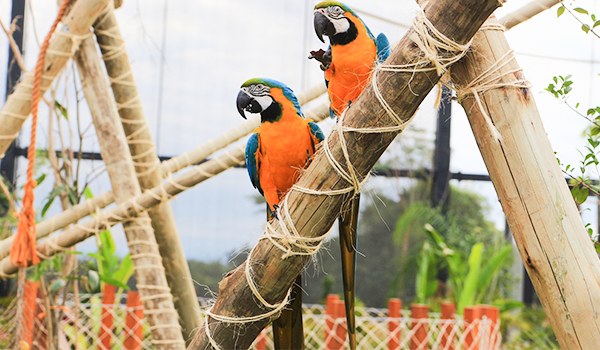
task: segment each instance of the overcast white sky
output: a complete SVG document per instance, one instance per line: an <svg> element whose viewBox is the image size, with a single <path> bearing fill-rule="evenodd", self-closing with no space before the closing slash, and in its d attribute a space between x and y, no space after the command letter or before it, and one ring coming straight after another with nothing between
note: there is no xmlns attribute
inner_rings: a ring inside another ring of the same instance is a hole
<svg viewBox="0 0 600 350"><path fill-rule="evenodd" d="M159 155L175 155L184 152L230 129L243 121L236 111L235 100L239 86L247 79L260 76L273 78L284 82L297 92L321 82L323 77L317 63L307 59L309 50L326 47L316 37L312 25L312 9L318 1L243 0L223 0L167 1L165 55L161 49L165 0L125 0L117 15L154 139L159 139ZM580 103L584 111L599 104L600 40L584 34L575 20L566 15L557 20L555 8L505 33L526 76L533 84L532 90L553 148L563 162L576 164L584 144L581 134L587 123L543 91L554 75L572 75L575 82L572 101ZM255 191L242 168L226 172L179 196L172 204L187 257L202 260L226 259L231 251L246 243L253 243L263 231L264 207L254 204ZM465 116L459 105L453 103L451 171L480 174L487 173ZM56 14L56 1L32 0L27 16L26 64L30 69L34 66L38 51L32 25L34 17L38 34L42 40ZM412 0L357 0L344 2L349 6L408 26L414 16L416 6ZM418 137L425 142L433 142L435 135L435 111L432 98L428 98L421 107L413 126L424 133L407 132L406 139ZM491 184L465 181L457 185L484 194L490 207L490 217L500 229L504 228L503 215ZM398 41L406 29L363 13L362 17L375 35L384 31L392 42ZM393 197L402 180L375 179L371 184ZM6 38L0 34L0 76L5 77L8 45ZM166 61L159 131L159 79L162 56ZM527 1L510 0L497 13L498 18L524 5ZM74 94L65 94L63 84L58 95L73 114L76 108ZM0 18L6 24L10 16L11 0L0 0ZM92 187L96 194L110 189L106 175L99 177ZM599 1L577 0L575 4L600 14ZM99 151L92 129L82 146L86 151ZM127 252L122 231L115 228L120 254ZM102 162L85 162L84 171L102 168ZM595 203L589 201L594 210L584 213L585 220L595 221ZM94 251L94 242L89 240L79 246L81 250ZM80 107L83 124L90 123L87 107ZM42 186L36 191L39 204L49 188ZM27 123L21 144L27 144L29 135ZM46 145L47 136L38 137L38 148ZM20 159L20 171L24 175L26 160ZM47 134L47 123L42 123L42 134ZM404 140L393 151L399 155ZM5 83L1 82L0 93L4 94ZM70 77L67 84L72 87L74 78Z"/></svg>

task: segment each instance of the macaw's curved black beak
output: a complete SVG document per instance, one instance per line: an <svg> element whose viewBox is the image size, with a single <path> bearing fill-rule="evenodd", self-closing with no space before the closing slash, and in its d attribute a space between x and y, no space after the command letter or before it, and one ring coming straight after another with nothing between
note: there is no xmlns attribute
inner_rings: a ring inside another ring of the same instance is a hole
<svg viewBox="0 0 600 350"><path fill-rule="evenodd" d="M247 111L251 113L257 113L261 112L261 108L260 104L243 91L239 91L237 98L237 107L238 111L243 118L246 119L244 111Z"/></svg>
<svg viewBox="0 0 600 350"><path fill-rule="evenodd" d="M315 31L319 39L324 43L323 35L331 36L336 34L335 28L333 23L324 15L320 12L315 12L314 17L314 23Z"/></svg>

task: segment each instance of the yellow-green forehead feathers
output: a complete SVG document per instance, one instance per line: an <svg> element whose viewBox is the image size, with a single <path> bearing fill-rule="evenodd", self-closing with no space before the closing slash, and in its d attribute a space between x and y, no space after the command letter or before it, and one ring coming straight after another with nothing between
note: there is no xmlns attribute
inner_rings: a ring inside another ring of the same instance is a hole
<svg viewBox="0 0 600 350"><path fill-rule="evenodd" d="M242 84L242 88L261 84L269 88L278 88L282 90L284 96L293 103L294 106L300 114L301 108L296 96L291 89L286 85L276 80L265 78L254 78L248 80Z"/></svg>
<svg viewBox="0 0 600 350"><path fill-rule="evenodd" d="M349 7L342 3L334 1L323 1L315 6L315 9L326 8L330 6L338 6L344 10L344 11L349 12L353 14L355 14L353 10Z"/></svg>

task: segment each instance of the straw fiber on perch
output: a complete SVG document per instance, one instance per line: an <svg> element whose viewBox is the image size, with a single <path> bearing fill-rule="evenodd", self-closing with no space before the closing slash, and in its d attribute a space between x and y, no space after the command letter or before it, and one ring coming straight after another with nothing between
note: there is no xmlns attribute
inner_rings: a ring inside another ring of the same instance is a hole
<svg viewBox="0 0 600 350"><path fill-rule="evenodd" d="M78 0L73 6L69 13L62 20L63 27L56 31L48 48L42 72L42 83L40 92L42 96L47 90L54 79L74 54L82 40L91 35L90 28L96 19L106 7L109 2L108 0ZM8 147L16 137L23 124L31 112L31 100L34 76L31 70L16 87L13 93L9 95L4 105L0 111L0 160L3 156Z"/></svg>
<svg viewBox="0 0 600 350"><path fill-rule="evenodd" d="M101 60L97 53L94 40L90 37L84 40L75 57L82 83L83 90L92 116L102 155L111 183L116 203L121 203L134 196L141 194L140 188L124 131L106 81ZM177 313L174 308L173 297L168 286L162 261L148 215L144 211L124 222L123 225L133 263L138 288L145 310L144 314L150 326L152 341L156 349L175 350L185 348Z"/></svg>
<svg viewBox="0 0 600 350"><path fill-rule="evenodd" d="M483 22L501 3L496 0L465 0L457 1L431 0L408 32L383 66L376 67L372 82L340 119L339 125L325 141L307 170L283 201L278 220L272 221L261 241L253 249L245 263L231 272L220 282L218 299L208 314L205 324L188 349L243 349L247 348L266 325L286 305L289 288L311 255L315 253L340 212L342 202L360 186L381 155L414 114L419 105L445 72L446 67L460 58L467 48L467 44Z"/></svg>
<svg viewBox="0 0 600 350"><path fill-rule="evenodd" d="M476 139L526 268L562 349L595 349L600 343L600 322L598 316L600 305L600 263L557 162L545 131L529 86L496 20L492 19L475 37L472 48L462 60L451 68L452 79L458 90L458 96L467 114ZM499 132L500 140L493 138L489 128L495 128Z"/></svg>

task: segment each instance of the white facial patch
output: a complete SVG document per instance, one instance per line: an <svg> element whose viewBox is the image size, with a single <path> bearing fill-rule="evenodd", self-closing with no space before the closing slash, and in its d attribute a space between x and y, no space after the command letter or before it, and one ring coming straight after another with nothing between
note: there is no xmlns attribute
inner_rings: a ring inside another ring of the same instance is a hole
<svg viewBox="0 0 600 350"><path fill-rule="evenodd" d="M331 19L330 17L330 20L333 24L337 34L346 32L349 28L350 27L349 20L344 17L343 17L339 19Z"/></svg>
<svg viewBox="0 0 600 350"><path fill-rule="evenodd" d="M268 95L263 95L265 96L252 96L254 100L258 102L260 104L261 108L262 111L266 110L272 103L273 102L273 98L272 97Z"/></svg>

